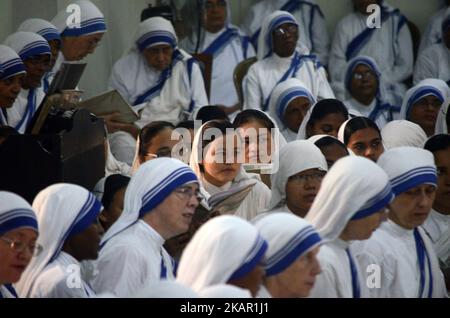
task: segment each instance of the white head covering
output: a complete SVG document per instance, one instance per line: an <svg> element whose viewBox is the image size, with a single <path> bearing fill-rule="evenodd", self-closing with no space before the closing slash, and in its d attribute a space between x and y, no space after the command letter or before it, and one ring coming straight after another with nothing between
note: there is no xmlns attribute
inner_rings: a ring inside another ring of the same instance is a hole
<svg viewBox="0 0 450 318"><path fill-rule="evenodd" d="M304 97L308 99L311 106L315 104L316 100L313 96L309 89L305 86L303 82L295 78L291 78L277 85L272 92L269 104L268 111L271 117L276 119L278 126L284 129L285 127L284 120L284 116L290 102L299 97Z"/></svg>
<svg viewBox="0 0 450 318"><path fill-rule="evenodd" d="M199 293L202 298L224 298L228 299L245 298L253 298L249 290L240 288L232 285L224 284L220 284L218 285L211 286L204 289Z"/></svg>
<svg viewBox="0 0 450 318"><path fill-rule="evenodd" d="M127 188L125 195L123 212L120 217L105 234L102 240L101 247L103 247L110 239L138 221L141 217L150 212L168 197L175 189L188 183L198 182L197 177L187 165L178 160L170 158L159 158L143 163L132 178Z"/></svg>
<svg viewBox="0 0 450 318"><path fill-rule="evenodd" d="M398 195L421 184L429 184L437 186L437 173L434 158L432 153L423 149L412 147L397 147L389 150L382 154L378 160L378 165L386 171L392 186L393 192Z"/></svg>
<svg viewBox="0 0 450 318"><path fill-rule="evenodd" d="M257 56L258 60L261 60L272 55L273 50L272 37L272 33L275 29L281 25L286 23L298 25L298 23L293 15L288 12L279 10L274 12L265 18L263 22L261 27L261 31L258 40L258 49Z"/></svg>
<svg viewBox="0 0 450 318"><path fill-rule="evenodd" d="M154 46L163 44L167 44L175 48L177 47L178 38L177 37L175 31L171 22L161 17L153 17L143 21L139 24L138 29L134 38L135 45L134 50L141 52L147 48Z"/></svg>
<svg viewBox="0 0 450 318"><path fill-rule="evenodd" d="M418 125L412 122L405 120L397 120L386 124L381 131L382 138L384 147L387 149L404 146L409 146L414 147L423 148L424 145L428 138L426 134L422 128Z"/></svg>
<svg viewBox="0 0 450 318"><path fill-rule="evenodd" d="M326 159L318 147L309 141L299 140L292 142L281 148L279 153L275 154L274 160L280 161L278 165L279 169L276 173L271 175L271 200L268 209L270 210L283 204L286 198L286 185L289 177L306 170L317 168L324 171L328 170Z"/></svg>
<svg viewBox="0 0 450 318"><path fill-rule="evenodd" d="M12 48L20 57L23 61L31 57L39 55L51 55L50 47L46 39L38 34L30 32L17 32L10 35L4 42L4 44Z"/></svg>
<svg viewBox="0 0 450 318"><path fill-rule="evenodd" d="M282 212L283 213L271 213L257 220L254 225L259 231L263 237L268 243L269 247L266 253L263 264L265 269L265 276L271 276L276 275L282 272L300 257L321 244L321 238L314 228L307 222L294 214Z"/></svg>
<svg viewBox="0 0 450 318"><path fill-rule="evenodd" d="M68 21L72 22L70 16L74 13L71 11L66 9L66 7L58 13L52 21L61 35L61 37L70 36L78 37L79 36L84 36L101 33L105 33L107 28L105 22L104 16L100 10L91 2L87 0L78 0L71 3L73 5L80 7L80 25L68 25Z"/></svg>
<svg viewBox="0 0 450 318"><path fill-rule="evenodd" d="M23 62L17 53L11 48L5 45L0 45L0 63L2 70L0 77L0 81L16 75L21 74L26 74L25 68Z"/></svg>
<svg viewBox="0 0 450 318"><path fill-rule="evenodd" d="M254 269L259 263L264 256L267 249L267 243L260 235L255 227L247 221L235 216L223 215L212 219L200 227L186 247L181 257L177 274L177 280L182 283L192 288L195 292L200 292L207 287L214 285L226 283L231 280L242 278Z"/></svg>
<svg viewBox="0 0 450 318"><path fill-rule="evenodd" d="M0 191L0 236L1 236L10 231L15 230L21 228L28 228L34 230L35 232L39 232L37 219L35 213L30 205L21 197L13 193L4 191Z"/></svg>
<svg viewBox="0 0 450 318"><path fill-rule="evenodd" d="M32 289L33 283L46 266L58 258L64 243L67 239L82 232L92 224L98 216L101 210L101 203L87 190L79 186L71 184L57 184L49 187L40 192L36 197L33 203L33 207L36 212L41 231L36 243L43 247L43 251L37 256L32 259L17 285L17 289L21 297L27 297Z"/></svg>
<svg viewBox="0 0 450 318"><path fill-rule="evenodd" d="M170 280L161 280L146 287L131 297L132 298L186 298L184 299L199 298L198 294L188 287L176 281Z"/></svg>
<svg viewBox="0 0 450 318"><path fill-rule="evenodd" d="M443 104L440 110L437 118L435 130L435 134L448 134L449 132L447 124L447 119L446 119L448 115L450 103L450 96Z"/></svg>
<svg viewBox="0 0 450 318"><path fill-rule="evenodd" d="M305 220L311 223L318 232L324 241L333 241L339 237L347 224L351 220L361 219L379 211L391 202L394 197L387 174L379 166L370 160L363 157L352 156L348 156L338 160L329 171L323 180L318 194L311 208L306 216Z"/></svg>
<svg viewBox="0 0 450 318"><path fill-rule="evenodd" d="M47 21L42 19L33 18L25 20L19 27L18 31L30 32L39 34L48 41L55 40L61 41L60 35L58 31L54 25Z"/></svg>
<svg viewBox="0 0 450 318"><path fill-rule="evenodd" d="M448 98L450 98L450 89L446 83L442 80L436 79L425 79L420 82L416 85L407 91L404 97L400 115L400 118L408 120L412 106L421 99L427 96L431 95L436 97L443 102Z"/></svg>

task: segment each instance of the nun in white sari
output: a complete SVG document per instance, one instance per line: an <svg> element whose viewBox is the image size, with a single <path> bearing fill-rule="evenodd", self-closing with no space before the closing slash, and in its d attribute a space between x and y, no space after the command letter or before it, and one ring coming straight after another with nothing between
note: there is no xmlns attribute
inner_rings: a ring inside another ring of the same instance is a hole
<svg viewBox="0 0 450 318"><path fill-rule="evenodd" d="M280 130L280 131L288 143L297 139L298 131L305 116L308 110L316 103L316 99L312 95L312 94L301 81L295 78L291 78L277 85L274 89L270 99L268 111L270 116L275 119Z"/></svg>
<svg viewBox="0 0 450 318"><path fill-rule="evenodd" d="M430 17L429 22L424 32L422 33L420 46L419 49L419 54L431 46L438 43L442 42L442 23L444 20L446 11L450 6L450 2L447 0L440 1L446 3L443 8Z"/></svg>
<svg viewBox="0 0 450 318"><path fill-rule="evenodd" d="M23 62L19 56L14 50L7 46L0 44L0 70L1 68L0 77L0 81L10 80L14 80L14 78L19 76L22 77L26 74L25 66L24 66ZM8 117L7 108L12 107L17 97L20 92L20 86L16 84L15 95L16 93L14 100L9 99L13 96L2 96L2 98L7 98L8 102L3 103L0 106L0 126L8 126Z"/></svg>
<svg viewBox="0 0 450 318"><path fill-rule="evenodd" d="M55 73L60 69L62 63L81 60L94 52L97 46L107 29L103 13L89 0L77 0L70 3L79 9L80 16L79 24L73 18L73 11L69 10L65 7L59 12L51 22L55 26L60 34L62 43L60 52L52 71Z"/></svg>
<svg viewBox="0 0 450 318"><path fill-rule="evenodd" d="M286 11L292 14L299 23L299 28L300 36L297 44L299 48L303 48L318 57L322 64L327 65L328 59L330 42L327 30L325 18L319 6L315 0L297 1L299 0L264 0L253 5L250 9L245 19L242 27L251 37L252 42L257 46L258 37L261 31L261 18L266 16L277 10Z"/></svg>
<svg viewBox="0 0 450 318"><path fill-rule="evenodd" d="M448 126L450 122L450 117L449 113L450 105L450 96L443 104L440 111L439 112L436 123L435 134L448 134L449 132Z"/></svg>
<svg viewBox="0 0 450 318"><path fill-rule="evenodd" d="M13 232L19 230L30 230L34 232L35 240L38 234L38 224L36 216L31 206L22 198L15 194L8 192L0 191L0 202L2 202L0 209L0 244L4 245L6 249L6 255L2 253L5 251L2 246L0 254L2 262L2 273L0 276L0 299L5 298L18 298L17 293L12 284L19 280L21 273L18 273L17 264L21 264L27 266L32 256L25 256L24 249L29 249L29 254L39 252L38 246L33 242L33 237L30 242L27 234L26 242L23 233L19 233L15 234L19 240L16 241L11 238ZM33 247L33 252L30 247Z"/></svg>
<svg viewBox="0 0 450 318"><path fill-rule="evenodd" d="M216 130L205 128L206 122L197 132L194 138L190 160L190 166L199 179L204 195L208 198L212 195L228 190L233 187L240 186L246 184L254 184L253 188L234 213L234 215L250 220L266 208L270 200L270 191L266 185L261 181L259 175L245 172L245 170L240 163L238 169L236 176L231 180L220 186L215 185L206 179L205 174L200 166L206 161L210 161L214 164L217 163L223 166L223 164L213 156L217 156L222 152L227 153L227 161L229 161L229 154L235 149L225 149L221 148L221 143L216 141L217 140L224 140L220 137L232 138L236 140L235 136L239 138L236 132L220 136L214 135L217 139L209 144L213 146L204 152L202 144L204 138L211 137L211 133ZM242 153L241 146L238 141L238 154ZM228 165L229 162L223 162ZM232 165L236 164L233 161Z"/></svg>
<svg viewBox="0 0 450 318"><path fill-rule="evenodd" d="M254 281L245 283L239 281L258 269L268 247L267 243L252 224L235 216L226 215L213 218L202 226L195 234L183 252L178 269L177 281L190 287L195 291L201 294L204 289L219 284L231 284L249 290L255 296L262 281L262 268L257 276Z"/></svg>
<svg viewBox="0 0 450 318"><path fill-rule="evenodd" d="M262 298L271 296L278 298L292 298L307 297L314 284L315 278L320 272L320 266L316 257L321 242L321 238L314 228L307 222L300 218L291 214L285 213L274 213L258 219L254 223L255 227L259 230L263 238L267 240L269 246L263 264L265 271L265 276L264 285L261 289L259 295Z"/></svg>
<svg viewBox="0 0 450 318"><path fill-rule="evenodd" d="M338 24L335 31L331 49L329 62L331 79L334 87L339 85L344 86L345 73L346 65L352 58L363 55L372 57L380 67L382 76L386 79L386 83L392 85L398 95L402 96L406 90L406 86L402 82L408 79L413 74L413 48L411 35L405 18L398 9L394 9L383 0L379 1L381 9L381 23L380 28L370 28L368 25L368 16L356 11L343 18Z"/></svg>
<svg viewBox="0 0 450 318"><path fill-rule="evenodd" d="M318 256L322 270L311 293L310 297L325 298L358 298L368 296L365 281L362 274L366 269L359 267L353 255L351 241L368 239L379 225L384 216L385 208L394 197L388 178L385 172L373 162L363 157L347 156L337 161L330 170L323 180L320 190L310 210L305 219L312 224L324 241Z"/></svg>
<svg viewBox="0 0 450 318"><path fill-rule="evenodd" d="M334 98L334 94L328 82L326 72L324 68L317 59L313 56L306 55L291 45L292 53L284 52L292 55L285 57L279 56L276 52L284 48L282 43L286 42L286 30L280 29L280 26L285 25L296 26L298 29L298 22L290 13L283 11L276 11L265 18L262 27L258 42L258 51L257 55L258 61L251 66L245 79L243 84L244 90L244 108L259 109L267 111L271 94L275 86L290 78L296 78L303 82L316 99L329 98ZM280 43L276 46L273 40L274 31L277 36Z"/></svg>
<svg viewBox="0 0 450 318"><path fill-rule="evenodd" d="M80 298L95 297L95 293L80 273L81 269L80 262L84 259L97 257L100 239L100 233L96 224L101 208L101 204L90 192L83 188L72 184L56 184L45 189L37 195L33 203L33 207L36 212L41 231L37 242L42 248L42 252L33 258L17 285L17 289L21 297L40 298ZM70 246L66 244L72 239ZM73 243L76 239L77 245Z"/></svg>
<svg viewBox="0 0 450 318"><path fill-rule="evenodd" d="M407 146L421 148L424 146L428 138L426 134L422 128L418 125L410 121L406 120L398 120L388 123L381 131L381 135L383 144L385 149L389 149L398 147Z"/></svg>
<svg viewBox="0 0 450 318"><path fill-rule="evenodd" d="M210 105L223 105L227 107L233 107L239 102L233 79L233 73L237 64L246 59L255 56L255 52L249 38L237 27L231 24L230 0L221 0L216 4L211 4L211 6L217 6L220 8L212 9L208 9L209 4L207 0L201 0L202 6L203 25L200 31L200 38L199 40L196 28L191 35L180 43L180 47L191 53L200 53L212 55L213 60L211 80ZM226 14L223 27L216 32L211 32L207 30L209 20L221 21L222 15L217 13L217 10L224 10ZM220 5L225 3L226 7Z"/></svg>
<svg viewBox="0 0 450 318"><path fill-rule="evenodd" d="M383 224L374 234L372 238L355 246L355 254L361 266L365 268L374 264L378 266L381 277L378 282L378 286L370 289L370 297L433 298L446 297L447 293L445 288L444 279L431 241L420 226L428 217L434 198L434 191L428 188L436 187L437 177L433 155L428 151L421 149L409 147L401 147L388 150L379 158L378 163L388 174L396 199L390 204L389 220ZM426 185L426 189L417 188Z"/></svg>
<svg viewBox="0 0 450 318"><path fill-rule="evenodd" d="M326 160L319 148L309 141L300 140L289 143L278 151L273 158L278 161L278 172L271 174L271 199L268 208L268 212L286 211L298 215L300 218L305 216L319 190L323 175L327 172L328 168ZM294 195L288 197L287 188L289 182L297 188ZM316 171L308 173L308 179L304 176L297 176L301 173L312 169Z"/></svg>
<svg viewBox="0 0 450 318"><path fill-rule="evenodd" d="M46 62L42 60L38 62L38 68L35 63L31 64L33 68L28 70L27 74L32 79L24 79L28 86L26 89L22 83L22 89L13 106L7 110L8 125L16 129L19 133L24 134L33 117L45 96L44 88L41 81L47 70ZM12 48L20 57L24 61L40 58L45 59L47 55L50 62L51 51L47 41L41 36L35 33L27 32L18 32L11 35L5 40L4 44ZM36 81L40 76L39 83Z"/></svg>
<svg viewBox="0 0 450 318"><path fill-rule="evenodd" d="M102 239L100 253L97 263L98 275L94 281L94 288L99 293L111 293L118 297L127 297L133 295L148 285L164 279L174 279L174 265L172 259L163 246L166 240L177 235L187 232L193 212L198 203L192 204L192 196L181 202L182 197L190 193L178 193L180 187L197 184L198 179L189 167L180 161L169 158L159 158L147 162L140 166L128 185L125 195L123 212L120 217L105 234ZM177 199L177 207L167 211L167 205L168 199ZM171 198L172 193L177 195ZM173 213L182 215L172 215Z"/></svg>

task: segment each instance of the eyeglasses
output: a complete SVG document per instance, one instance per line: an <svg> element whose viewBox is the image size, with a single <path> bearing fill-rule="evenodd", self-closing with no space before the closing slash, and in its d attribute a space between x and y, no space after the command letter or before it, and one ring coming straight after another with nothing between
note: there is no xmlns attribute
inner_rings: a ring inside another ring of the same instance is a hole
<svg viewBox="0 0 450 318"><path fill-rule="evenodd" d="M289 24L285 26L280 26L276 28L273 32L275 36L286 36L289 34L293 34L298 32L298 27L294 24Z"/></svg>
<svg viewBox="0 0 450 318"><path fill-rule="evenodd" d="M160 150L162 151L158 151L156 154L150 153L146 153L145 155L150 157L157 158L165 157L170 158L171 156L171 150Z"/></svg>
<svg viewBox="0 0 450 318"><path fill-rule="evenodd" d="M288 178L289 181L295 182L301 184L305 184L310 181L319 182L321 182L324 177L325 177L326 173L327 172L318 172L309 174L301 175L294 175Z"/></svg>
<svg viewBox="0 0 450 318"><path fill-rule="evenodd" d="M18 253L22 253L27 249L33 256L37 256L41 253L43 248L40 245L36 244L32 245L28 245L23 242L10 239L6 237L0 237L1 240L8 244L9 244L10 249L11 249Z"/></svg>
<svg viewBox="0 0 450 318"><path fill-rule="evenodd" d="M215 8L223 8L227 6L227 5L226 1L222 0L220 0L216 2L218 3L208 2L210 1L206 2L205 7L205 9L210 10L214 9Z"/></svg>
<svg viewBox="0 0 450 318"><path fill-rule="evenodd" d="M206 198L197 190L194 190L190 187L181 187L174 190L174 192L179 195L179 197L186 201L188 201L193 197L191 196L195 196L198 201L200 202Z"/></svg>
<svg viewBox="0 0 450 318"><path fill-rule="evenodd" d="M353 78L356 80L362 80L363 78L367 79L371 79L375 78L375 74L374 73L370 71L367 71L363 73L357 72L353 73Z"/></svg>
<svg viewBox="0 0 450 318"><path fill-rule="evenodd" d="M442 105L442 102L438 99L429 100L425 98L422 98L417 102L413 105L423 108L427 108L425 107L430 106L435 109L439 109Z"/></svg>

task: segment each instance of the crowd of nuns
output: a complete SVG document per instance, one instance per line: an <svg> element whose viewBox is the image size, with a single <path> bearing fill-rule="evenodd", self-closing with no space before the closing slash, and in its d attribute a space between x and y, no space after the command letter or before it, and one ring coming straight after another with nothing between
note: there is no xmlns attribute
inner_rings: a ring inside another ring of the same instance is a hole
<svg viewBox="0 0 450 318"><path fill-rule="evenodd" d="M200 29L179 38L171 22L159 16L139 22L132 46L114 65L107 86L118 91L140 116L133 125L117 121L116 114L105 114L105 176L91 192L77 185L62 183L49 186L38 193L31 205L17 194L0 190L0 298L29 297L58 298L81 297L222 298L328 298L446 298L450 289L450 50L450 1L430 19L415 56L409 20L384 0L353 0L354 10L338 23L330 40L321 8L312 0L261 0L251 7L240 28L231 24L230 0L203 0ZM89 0L76 0L82 18L79 27L67 26L67 10L62 10L51 22L36 18L26 20L0 44L0 136L24 133L62 63L80 60L93 53L113 21L106 21L101 11ZM250 190L234 210L213 210L210 199L242 186ZM192 53L205 53L213 57L210 91L207 95L202 68ZM242 82L242 99L234 86L233 73L237 65L250 58L255 58ZM381 28L368 27L368 5L379 4ZM270 166L269 172L254 173L247 167Z"/></svg>

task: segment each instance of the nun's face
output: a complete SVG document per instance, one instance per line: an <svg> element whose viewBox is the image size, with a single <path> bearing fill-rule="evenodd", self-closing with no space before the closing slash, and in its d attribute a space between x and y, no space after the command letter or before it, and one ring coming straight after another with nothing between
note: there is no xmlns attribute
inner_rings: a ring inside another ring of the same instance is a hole
<svg viewBox="0 0 450 318"><path fill-rule="evenodd" d="M386 220L387 216L387 209L383 208L383 209L375 213L361 219L357 220L353 220L349 221L341 234L340 238L347 241L356 240L364 240L369 239L374 231L379 227L382 222Z"/></svg>
<svg viewBox="0 0 450 318"><path fill-rule="evenodd" d="M410 229L411 230L424 223L429 215L436 195L436 188L432 185L422 184L398 195L390 205L390 209L389 218L397 224L406 229Z"/></svg>
<svg viewBox="0 0 450 318"><path fill-rule="evenodd" d="M353 74L350 87L352 96L357 100L362 103L366 104L372 102L376 96L378 84L377 80L376 75L368 66L364 65L358 65L353 72Z"/></svg>
<svg viewBox="0 0 450 318"><path fill-rule="evenodd" d="M93 53L100 42L104 34L102 33L95 34L83 36L73 37L62 37L62 43L61 50L64 56L67 61L78 61L84 59L88 55Z"/></svg>
<svg viewBox="0 0 450 318"><path fill-rule="evenodd" d="M169 127L167 127L160 132L149 141L145 146L143 150L142 154L146 154L140 157L141 164L145 162L156 158L165 157L171 157L172 152L172 148L175 146L178 141L172 139L172 135L173 129Z"/></svg>
<svg viewBox="0 0 450 318"><path fill-rule="evenodd" d="M312 125L308 125L307 130L307 138L317 135L323 134L333 136L337 138L339 129L342 124L347 120L342 113L331 113L316 121Z"/></svg>
<svg viewBox="0 0 450 318"><path fill-rule="evenodd" d="M288 267L282 272L274 276L273 279L267 278L279 287L277 289L281 294L272 296L280 298L299 298L308 297L315 283L316 276L321 273L321 268L317 256L320 247L316 247L304 255L303 255L298 258ZM268 283L269 290L271 282Z"/></svg>
<svg viewBox="0 0 450 318"><path fill-rule="evenodd" d="M71 237L64 242L63 249L66 252L71 255L80 262L84 260L94 260L98 258L99 247L100 241L104 231L97 219L83 231Z"/></svg>
<svg viewBox="0 0 450 318"><path fill-rule="evenodd" d="M305 217L311 207L316 196L319 191L321 183L326 173L324 171L317 169L309 169L289 177L289 178L286 184L286 204L290 210L300 217Z"/></svg>
<svg viewBox="0 0 450 318"><path fill-rule="evenodd" d="M373 128L365 128L356 131L351 135L347 147L350 149L358 156L362 156L375 162L376 162L381 155L384 151L384 148L380 134Z"/></svg>
<svg viewBox="0 0 450 318"><path fill-rule="evenodd" d="M16 75L0 81L0 107L4 107L7 108L11 107L14 103L17 97L20 92L22 85L22 81L25 75L21 74L20 75Z"/></svg>
<svg viewBox="0 0 450 318"><path fill-rule="evenodd" d="M0 237L0 284L11 283L17 282L28 265L34 253L37 251L36 246L37 234L34 230L28 229L17 229L6 233Z"/></svg>
<svg viewBox="0 0 450 318"><path fill-rule="evenodd" d="M289 57L294 54L297 44L299 37L299 32L298 28L295 24L289 23L285 23L276 28L272 33L273 52L277 54L280 57Z"/></svg>
<svg viewBox="0 0 450 318"><path fill-rule="evenodd" d="M27 73L23 80L23 87L27 89L34 88L41 86L41 82L43 77L49 70L51 55L40 55L38 56L31 57L23 61L26 69Z"/></svg>
<svg viewBox="0 0 450 318"><path fill-rule="evenodd" d="M216 186L222 186L231 181L236 177L244 160L243 156L241 143L239 142L240 138L235 134L229 134L224 137L217 138L205 148L206 152L203 163L204 171L204 176L206 180Z"/></svg>
<svg viewBox="0 0 450 318"><path fill-rule="evenodd" d="M245 148L245 163L249 163L253 164L260 163L270 163L271 159L273 146L272 141L272 136L270 131L263 125L258 121L255 120L244 124L239 127L239 132L244 142Z"/></svg>
<svg viewBox="0 0 450 318"><path fill-rule="evenodd" d="M439 110L443 102L435 96L430 95L423 98L414 104L412 106L408 119L422 127L429 137L434 134L436 121L437 119Z"/></svg>
<svg viewBox="0 0 450 318"><path fill-rule="evenodd" d="M163 45L158 45L145 49L142 53L148 64L148 65L152 67L158 71L162 71L168 68L172 61L173 48L167 44L161 44Z"/></svg>
<svg viewBox="0 0 450 318"><path fill-rule="evenodd" d="M252 296L252 297L256 297L257 294L263 282L264 273L264 269L261 265L257 265L254 269L243 277L235 280L231 280L226 283L245 289L249 290Z"/></svg>
<svg viewBox="0 0 450 318"><path fill-rule="evenodd" d="M292 131L297 133L304 118L311 105L309 99L305 97L298 97L291 101L287 107L283 120L287 127Z"/></svg>
<svg viewBox="0 0 450 318"><path fill-rule="evenodd" d="M160 204L152 212L147 214L144 216L159 234L166 240L187 232L192 221L192 219L196 209L200 202L197 198L199 194L199 187L197 183L193 183L177 188Z"/></svg>
<svg viewBox="0 0 450 318"><path fill-rule="evenodd" d="M204 21L203 21L205 29L209 32L216 33L223 29L225 25L227 16L227 4L225 0L207 0L205 3Z"/></svg>
<svg viewBox="0 0 450 318"><path fill-rule="evenodd" d="M344 157L349 155L349 154L346 149L336 144L331 144L320 148L321 151L325 157L327 162L328 168L329 169L333 166L336 161Z"/></svg>
<svg viewBox="0 0 450 318"><path fill-rule="evenodd" d="M450 215L450 146L447 149L435 152L434 155L437 168L438 172L438 188L436 194L436 199L434 203L434 209L440 212L445 214Z"/></svg>

